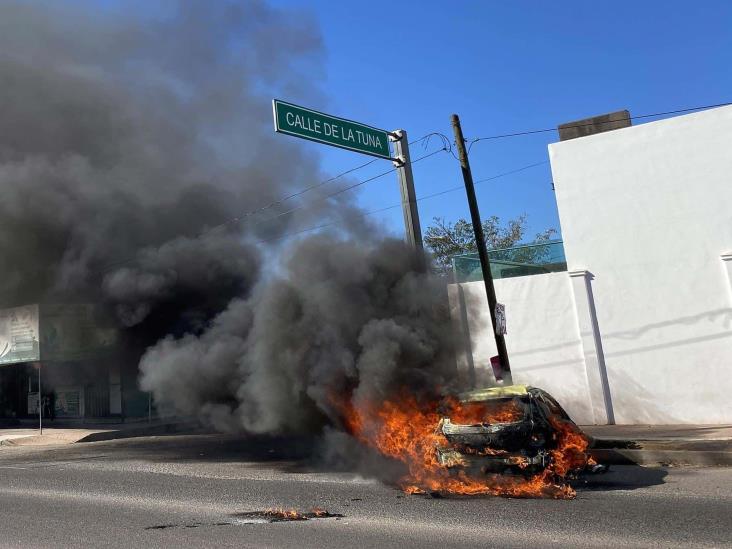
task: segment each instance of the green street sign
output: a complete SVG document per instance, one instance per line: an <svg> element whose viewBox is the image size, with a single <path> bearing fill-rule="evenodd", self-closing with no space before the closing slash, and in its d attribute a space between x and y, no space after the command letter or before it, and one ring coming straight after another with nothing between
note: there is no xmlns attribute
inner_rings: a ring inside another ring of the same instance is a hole
<svg viewBox="0 0 732 549"><path fill-rule="evenodd" d="M386 159L391 159L389 147L389 132L359 123L319 112L275 99L273 105L275 131L286 134L346 149Z"/></svg>

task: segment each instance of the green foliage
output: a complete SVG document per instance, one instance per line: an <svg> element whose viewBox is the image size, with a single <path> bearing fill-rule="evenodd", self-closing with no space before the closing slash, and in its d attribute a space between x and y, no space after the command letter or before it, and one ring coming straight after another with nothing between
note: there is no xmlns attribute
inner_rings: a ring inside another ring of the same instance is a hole
<svg viewBox="0 0 732 549"><path fill-rule="evenodd" d="M463 218L458 219L455 223L446 222L443 218L436 217L426 231L424 237L425 244L433 256L435 264L440 272L448 272L451 268L451 258L456 255L472 253L477 253L477 249L472 224ZM486 243L488 249L500 249L515 246L522 242L525 237L527 216L524 214L502 225L498 216L492 216L483 221L482 225ZM534 242L543 242L549 240L558 232L554 229L550 228L536 234ZM515 261L529 261L534 258L529 256L535 253L541 253L541 247L535 251L529 250L520 251L522 257L511 258Z"/></svg>

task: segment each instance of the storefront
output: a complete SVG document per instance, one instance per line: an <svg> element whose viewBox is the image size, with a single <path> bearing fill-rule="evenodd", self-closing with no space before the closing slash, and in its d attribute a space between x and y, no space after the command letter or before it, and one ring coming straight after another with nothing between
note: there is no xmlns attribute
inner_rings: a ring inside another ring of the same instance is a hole
<svg viewBox="0 0 732 549"><path fill-rule="evenodd" d="M86 304L34 305L0 310L0 418L25 419L37 416L39 404L49 421L125 417L125 400L131 403L148 398L138 390L136 384L136 365L126 365L121 362L116 351L117 332L99 322L94 306ZM136 405L128 411L136 415L142 415L141 407Z"/></svg>

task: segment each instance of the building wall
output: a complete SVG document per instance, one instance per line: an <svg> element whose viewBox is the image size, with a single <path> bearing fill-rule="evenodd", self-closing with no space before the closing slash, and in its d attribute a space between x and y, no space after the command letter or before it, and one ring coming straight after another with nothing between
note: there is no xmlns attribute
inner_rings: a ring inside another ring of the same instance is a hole
<svg viewBox="0 0 732 549"><path fill-rule="evenodd" d="M732 106L725 107L550 145L549 150L568 266L569 270L589 270L615 419L619 423L711 423L732 422L732 406L728 403L732 388L732 305L728 267L722 256L732 250Z"/></svg>
<svg viewBox="0 0 732 549"><path fill-rule="evenodd" d="M0 310L0 417L24 417L37 413L38 391L36 380L37 372L33 364L41 364L43 395L52 398L56 417L60 419L96 418L122 414L122 385L114 347L117 337L116 330L100 323L95 305L82 303L50 304L42 303ZM133 382L130 391L136 394L138 390Z"/></svg>
<svg viewBox="0 0 732 549"><path fill-rule="evenodd" d="M556 397L575 421L585 424L593 423L583 352L577 321L570 279L566 272L560 272L496 280L495 285L499 301L505 305L507 329L506 342L511 362L513 381L543 388ZM489 358L497 354L489 316L484 284L480 281L450 285L448 290L454 318L459 322L464 333L469 334L472 354L472 366L475 370L475 386L494 384ZM469 381L471 365L466 351L458 358L459 367ZM460 290L464 298L461 306Z"/></svg>
<svg viewBox="0 0 732 549"><path fill-rule="evenodd" d="M581 423L732 423L732 157L732 107L725 107L549 145L549 150L569 273L556 273L495 281L498 300L506 305L508 329L507 342L515 381L541 386L554 394ZM468 313L461 315L456 285L450 289L451 300L457 320L466 315L476 370L483 367L495 352L482 282L464 284ZM463 371L469 370L469 360L462 358Z"/></svg>

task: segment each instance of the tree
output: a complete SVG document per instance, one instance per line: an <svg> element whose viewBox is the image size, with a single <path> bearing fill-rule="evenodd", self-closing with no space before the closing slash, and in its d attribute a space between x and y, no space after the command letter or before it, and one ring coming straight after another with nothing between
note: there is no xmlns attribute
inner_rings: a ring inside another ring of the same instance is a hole
<svg viewBox="0 0 732 549"><path fill-rule="evenodd" d="M432 224L427 229L424 236L424 242L434 258L436 266L440 272L447 273L452 267L452 256L471 253L477 253L477 249L472 224L463 218L458 219L454 224L446 221L442 218L435 217ZM520 243L525 236L527 215L523 214L502 225L498 216L492 216L483 221L482 225L486 243L488 249L496 249L509 248ZM554 229L550 228L536 234L534 242L545 242L558 232ZM524 250L520 259L525 261L531 259ZM518 256L512 259L519 260ZM528 254L537 253L529 251Z"/></svg>

